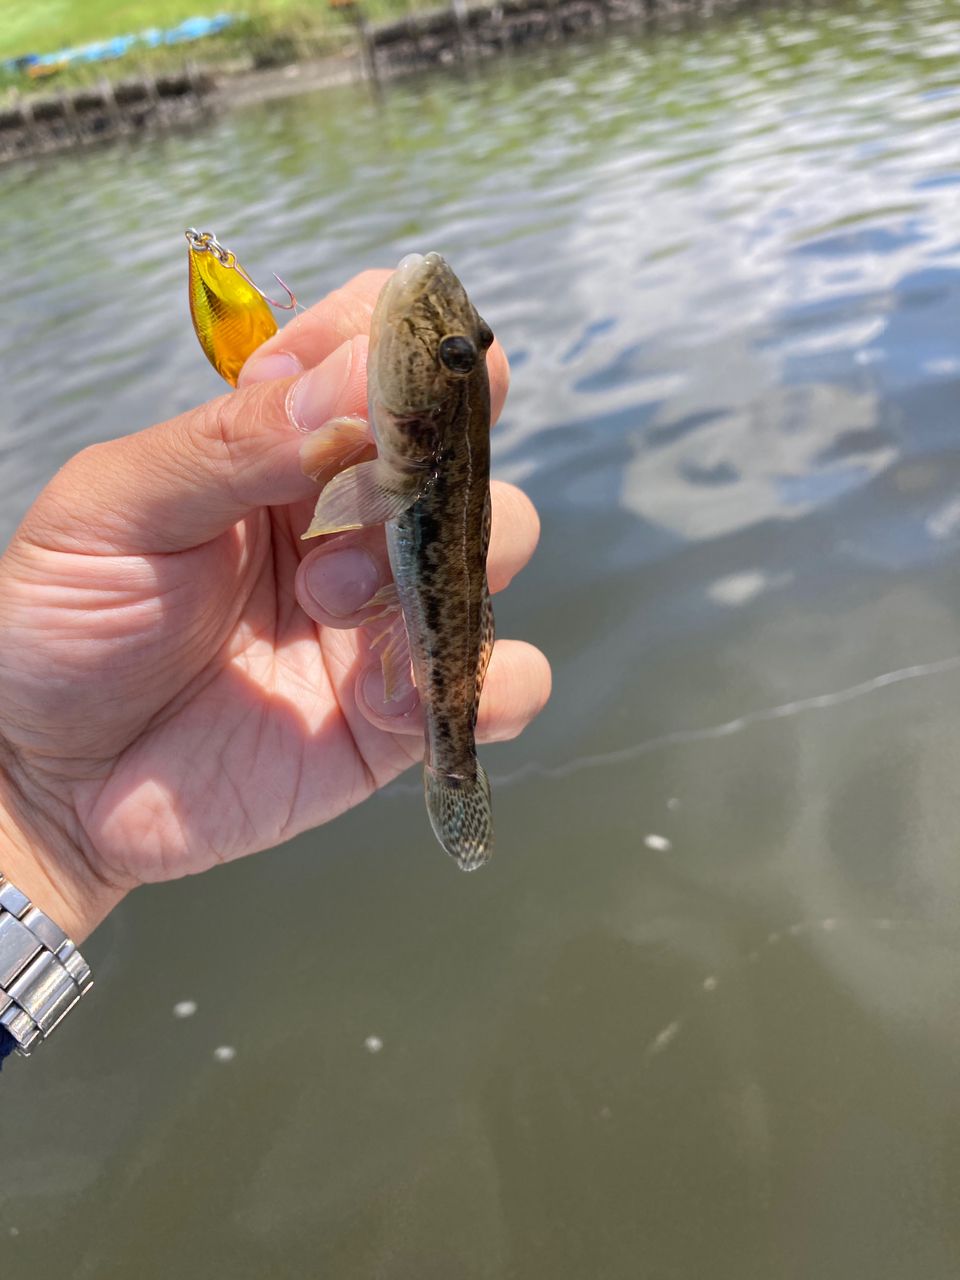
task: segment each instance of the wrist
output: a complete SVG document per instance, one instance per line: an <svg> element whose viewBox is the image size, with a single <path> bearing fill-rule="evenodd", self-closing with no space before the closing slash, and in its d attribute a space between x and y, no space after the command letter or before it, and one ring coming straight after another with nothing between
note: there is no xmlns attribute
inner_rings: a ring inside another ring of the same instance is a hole
<svg viewBox="0 0 960 1280"><path fill-rule="evenodd" d="M78 841L72 838L65 822L56 818L30 794L31 788L15 776L10 766L0 769L0 872L63 930L76 943L81 944L125 895L125 890L106 882L94 872Z"/></svg>

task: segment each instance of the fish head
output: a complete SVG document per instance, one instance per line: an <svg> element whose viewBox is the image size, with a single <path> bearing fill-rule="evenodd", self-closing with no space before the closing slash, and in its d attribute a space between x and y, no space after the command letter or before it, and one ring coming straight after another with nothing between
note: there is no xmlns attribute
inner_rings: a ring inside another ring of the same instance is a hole
<svg viewBox="0 0 960 1280"><path fill-rule="evenodd" d="M464 380L479 375L486 381L485 355L494 338L491 330L478 314L457 276L439 253L407 254L382 290L372 319L369 367L371 386L371 407L381 435L385 419L401 425L441 415L445 406L460 399Z"/></svg>

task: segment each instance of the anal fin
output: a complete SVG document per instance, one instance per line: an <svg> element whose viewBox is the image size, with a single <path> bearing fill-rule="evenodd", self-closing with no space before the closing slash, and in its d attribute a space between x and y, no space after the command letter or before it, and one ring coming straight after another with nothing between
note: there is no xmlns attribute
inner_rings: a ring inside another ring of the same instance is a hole
<svg viewBox="0 0 960 1280"><path fill-rule="evenodd" d="M484 581L480 616L481 638L476 677L476 694L475 715L495 642L495 623L492 602L487 584Z"/></svg>
<svg viewBox="0 0 960 1280"><path fill-rule="evenodd" d="M390 583L379 590L371 600L370 605L380 606L380 611L365 620L364 627L376 630L370 640L370 647L378 652L384 684L384 697L387 702L393 702L404 696L413 686L409 640L396 586Z"/></svg>
<svg viewBox="0 0 960 1280"><path fill-rule="evenodd" d="M476 677L474 715L476 715L480 697L495 641L495 624L493 608L488 584L485 576L482 591L480 611L480 649ZM488 491L486 499L481 535L484 561L485 562L489 546L492 518L491 498Z"/></svg>

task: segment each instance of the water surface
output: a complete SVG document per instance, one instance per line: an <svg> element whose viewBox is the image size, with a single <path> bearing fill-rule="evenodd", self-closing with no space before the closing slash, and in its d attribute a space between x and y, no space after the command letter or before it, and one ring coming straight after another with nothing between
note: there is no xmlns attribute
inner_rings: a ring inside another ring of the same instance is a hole
<svg viewBox="0 0 960 1280"><path fill-rule="evenodd" d="M541 553L498 605L499 631L540 643L555 665L555 699L522 741L485 752L496 786L498 857L481 876L460 877L431 840L415 781L272 854L133 896L89 943L97 993L41 1056L3 1072L0 1219L4 1276L401 1280L770 1280L954 1280L960 1269L960 1018L960 228L960 5L954 1L760 12L706 26L548 49L462 75L391 84L378 104L360 87L244 109L193 133L2 172L2 528L6 535L50 473L78 447L168 416L220 391L187 326L183 226L213 227L259 278L275 268L309 301L361 268L434 247L449 256L511 355L515 382L495 447L496 473L526 487L544 518Z"/></svg>

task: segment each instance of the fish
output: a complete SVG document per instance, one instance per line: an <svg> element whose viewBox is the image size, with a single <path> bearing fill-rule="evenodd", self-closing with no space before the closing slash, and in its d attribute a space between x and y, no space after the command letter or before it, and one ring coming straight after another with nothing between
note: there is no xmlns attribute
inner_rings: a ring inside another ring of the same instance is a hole
<svg viewBox="0 0 960 1280"><path fill-rule="evenodd" d="M341 471L323 487L305 538L383 523L394 582L378 593L381 657L387 699L412 671L425 717L424 788L427 811L436 838L464 871L474 871L489 859L494 843L489 779L477 757L475 737L479 700L494 643L494 618L485 570L491 523L490 482L490 395L486 356L494 337L448 263L437 253L406 255L381 291L372 317L368 366L368 418L378 453ZM335 423L346 439L361 426L355 419Z"/></svg>
<svg viewBox="0 0 960 1280"><path fill-rule="evenodd" d="M191 317L197 338L210 363L229 385L236 386L240 371L249 356L279 329L270 308L295 309L297 300L280 278L275 277L288 294L289 302L281 303L268 298L244 271L233 252L222 246L213 233L188 228L185 233L188 244L188 289Z"/></svg>

